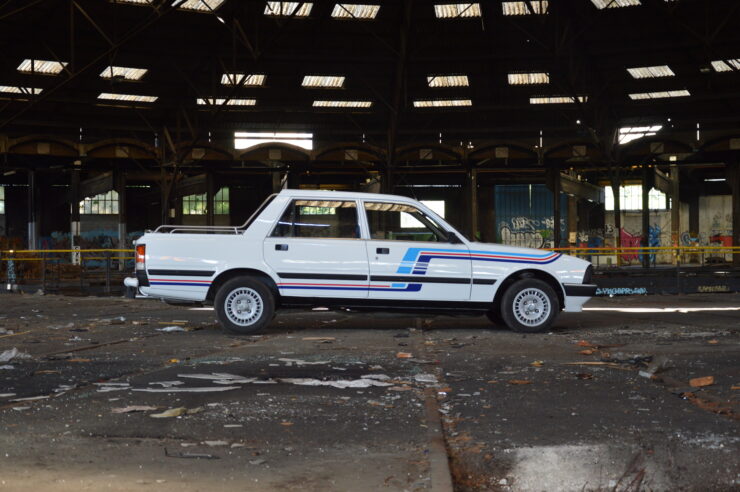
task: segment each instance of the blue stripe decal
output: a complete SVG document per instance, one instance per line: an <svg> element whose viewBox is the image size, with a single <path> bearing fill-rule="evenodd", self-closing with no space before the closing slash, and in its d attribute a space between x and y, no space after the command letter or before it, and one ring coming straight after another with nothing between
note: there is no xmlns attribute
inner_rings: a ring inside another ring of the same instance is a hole
<svg viewBox="0 0 740 492"><path fill-rule="evenodd" d="M199 283L177 282L151 282L150 280L150 285L157 285L180 286L185 286L206 287L210 287L210 283Z"/></svg>
<svg viewBox="0 0 740 492"><path fill-rule="evenodd" d="M538 264L548 264L557 260L561 255L560 253L548 252L534 254L526 253L514 253L491 251L449 249L427 248L409 248L405 254L396 272L400 274L405 274L424 275L428 267L430 261L435 258L452 260L451 259L500 262L511 263ZM510 258L499 258L481 257L475 255L484 255L488 256L493 255L507 256ZM431 255L422 255L421 252L431 252L436 253ZM457 255L449 254L445 253L453 253Z"/></svg>
<svg viewBox="0 0 740 492"><path fill-rule="evenodd" d="M409 284L403 288L369 287L370 288L360 287L331 287L309 286L279 286L280 289L299 289L322 290L339 290L362 291L401 292L418 292L421 290L422 284Z"/></svg>

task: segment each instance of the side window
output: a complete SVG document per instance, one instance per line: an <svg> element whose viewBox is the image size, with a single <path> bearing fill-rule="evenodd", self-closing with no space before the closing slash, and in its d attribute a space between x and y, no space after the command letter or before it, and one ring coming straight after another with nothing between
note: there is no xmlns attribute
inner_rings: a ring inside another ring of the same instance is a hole
<svg viewBox="0 0 740 492"><path fill-rule="evenodd" d="M376 202L364 202L370 231L371 239L413 241L446 241L446 235L443 229L432 219L424 214L415 207L403 204Z"/></svg>
<svg viewBox="0 0 740 492"><path fill-rule="evenodd" d="M273 230L271 237L336 238L360 238L360 233L358 224L356 202L352 201L300 200L294 200L287 208Z"/></svg>

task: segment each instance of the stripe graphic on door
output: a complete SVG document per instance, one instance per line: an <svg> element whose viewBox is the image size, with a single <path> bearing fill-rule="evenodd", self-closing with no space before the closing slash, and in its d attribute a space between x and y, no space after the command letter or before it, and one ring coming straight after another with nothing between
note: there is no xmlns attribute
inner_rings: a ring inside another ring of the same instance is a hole
<svg viewBox="0 0 740 492"><path fill-rule="evenodd" d="M432 259L436 258L516 263L541 264L547 264L559 259L561 253L549 252L534 254L481 251L463 251L452 249L418 248L409 248L403 258L397 270L398 274L407 274L424 275Z"/></svg>

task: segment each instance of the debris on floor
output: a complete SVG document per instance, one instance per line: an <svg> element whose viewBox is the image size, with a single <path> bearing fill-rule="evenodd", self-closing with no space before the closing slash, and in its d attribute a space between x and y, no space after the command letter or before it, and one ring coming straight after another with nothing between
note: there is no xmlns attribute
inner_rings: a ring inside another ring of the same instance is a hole
<svg viewBox="0 0 740 492"><path fill-rule="evenodd" d="M160 408L158 407L143 405L133 405L131 406L115 408L111 409L111 413L118 414L151 411L157 410Z"/></svg>
<svg viewBox="0 0 740 492"><path fill-rule="evenodd" d="M709 386L714 384L714 376L707 376L705 377L699 377L690 379L689 383L691 387L700 387Z"/></svg>
<svg viewBox="0 0 740 492"><path fill-rule="evenodd" d="M150 414L149 417L154 418L169 418L178 417L187 414L187 407L178 407L176 408L172 408L156 414Z"/></svg>
<svg viewBox="0 0 740 492"><path fill-rule="evenodd" d="M10 362L15 359L20 360L26 359L30 359L33 357L29 354L24 352L19 351L16 347L13 348L0 353L0 362L4 363L6 362Z"/></svg>

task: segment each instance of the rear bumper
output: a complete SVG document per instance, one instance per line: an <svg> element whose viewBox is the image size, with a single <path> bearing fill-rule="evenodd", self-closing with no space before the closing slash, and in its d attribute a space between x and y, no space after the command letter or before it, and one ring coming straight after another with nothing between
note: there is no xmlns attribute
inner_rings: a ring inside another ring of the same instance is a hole
<svg viewBox="0 0 740 492"><path fill-rule="evenodd" d="M565 295L569 297L591 297L595 295L597 289L597 285L593 284L563 284Z"/></svg>
<svg viewBox="0 0 740 492"><path fill-rule="evenodd" d="M132 277L128 277L124 279L124 286L132 288L138 289L139 283L137 278Z"/></svg>

